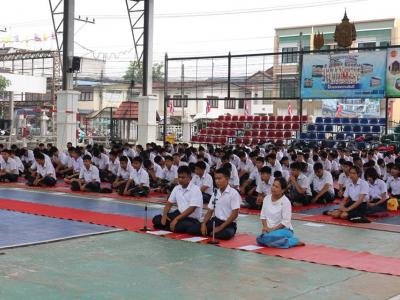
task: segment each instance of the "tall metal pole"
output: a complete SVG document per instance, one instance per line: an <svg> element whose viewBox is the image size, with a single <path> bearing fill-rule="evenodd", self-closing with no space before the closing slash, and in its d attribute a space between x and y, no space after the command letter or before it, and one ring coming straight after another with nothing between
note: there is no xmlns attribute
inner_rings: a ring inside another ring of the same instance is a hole
<svg viewBox="0 0 400 300"><path fill-rule="evenodd" d="M75 0L64 0L64 10L63 33L63 59L62 82L62 90L73 90L73 83L72 62L74 54L74 22L75 4Z"/></svg>
<svg viewBox="0 0 400 300"><path fill-rule="evenodd" d="M152 80L153 46L153 34L154 12L154 0L144 0L145 7L144 12L144 32L143 55L143 96L148 96L152 94Z"/></svg>
<svg viewBox="0 0 400 300"><path fill-rule="evenodd" d="M168 55L166 52L165 56L164 67L165 71L164 80L164 111L163 130L163 136L164 146L166 142L167 122L167 117L168 101L172 101L168 99Z"/></svg>
<svg viewBox="0 0 400 300"><path fill-rule="evenodd" d="M231 52L229 52L228 57L228 85L227 89L228 87L227 96L228 100L230 100L231 94Z"/></svg>
<svg viewBox="0 0 400 300"><path fill-rule="evenodd" d="M389 104L389 99L387 96L385 99L385 126L384 131L385 129L385 135L389 134L388 133L389 115L389 110L388 112Z"/></svg>
<svg viewBox="0 0 400 300"><path fill-rule="evenodd" d="M302 81L303 61L304 50L303 43L303 34L304 33L300 32L300 48L299 65L299 69L298 67L299 73L299 98L299 113L298 113L300 116L300 133L302 133L303 121L303 100L301 96Z"/></svg>

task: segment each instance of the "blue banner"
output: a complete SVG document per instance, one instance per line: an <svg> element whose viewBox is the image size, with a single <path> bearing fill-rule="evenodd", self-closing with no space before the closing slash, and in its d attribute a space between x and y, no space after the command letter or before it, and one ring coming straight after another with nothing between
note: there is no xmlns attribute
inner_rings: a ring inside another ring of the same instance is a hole
<svg viewBox="0 0 400 300"><path fill-rule="evenodd" d="M304 55L301 88L301 97L304 99L320 99L343 98L383 98L385 94L386 51L370 51L366 52L330 54L312 54Z"/></svg>

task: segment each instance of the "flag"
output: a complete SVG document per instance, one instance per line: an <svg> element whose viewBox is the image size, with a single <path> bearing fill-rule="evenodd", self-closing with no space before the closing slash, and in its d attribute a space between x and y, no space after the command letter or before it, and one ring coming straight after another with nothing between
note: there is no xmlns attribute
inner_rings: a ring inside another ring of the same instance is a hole
<svg viewBox="0 0 400 300"><path fill-rule="evenodd" d="M34 40L35 42L39 42L42 41L41 37L37 34L34 35Z"/></svg>
<svg viewBox="0 0 400 300"><path fill-rule="evenodd" d="M340 117L343 111L343 108L340 102L339 104L338 102L337 109L335 117Z"/></svg>
<svg viewBox="0 0 400 300"><path fill-rule="evenodd" d="M175 111L174 110L173 100L169 100L168 106L169 110L169 114L170 112L171 114Z"/></svg>
<svg viewBox="0 0 400 300"><path fill-rule="evenodd" d="M289 101L288 108L288 115L291 116L293 115L293 112L291 103Z"/></svg>
<svg viewBox="0 0 400 300"><path fill-rule="evenodd" d="M246 116L249 115L250 115L250 109L248 100L244 100L244 112Z"/></svg>
<svg viewBox="0 0 400 300"><path fill-rule="evenodd" d="M210 114L211 109L211 105L209 101L207 99L206 106L206 116L209 112Z"/></svg>

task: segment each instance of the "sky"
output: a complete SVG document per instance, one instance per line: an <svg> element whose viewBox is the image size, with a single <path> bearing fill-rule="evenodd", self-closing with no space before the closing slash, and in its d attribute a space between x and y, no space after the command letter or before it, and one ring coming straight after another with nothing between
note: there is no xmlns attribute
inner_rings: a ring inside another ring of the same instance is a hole
<svg viewBox="0 0 400 300"><path fill-rule="evenodd" d="M339 23L346 8L351 21L387 18L393 18L400 9L400 0L306 0L302 1L286 0L275 1L265 0L155 0L154 43L154 62L162 62L166 51L170 57L211 55L226 54L230 51L235 54L265 52L273 51L274 28L325 23ZM75 23L75 55L92 58L107 59L106 76L117 77L123 75L130 61L135 59L133 44L126 8L125 0L76 0L76 16L95 18L95 24ZM0 0L2 7L0 11L0 30L6 27L7 33L0 32L0 43L9 40L8 46L33 49L56 49L56 42L50 37L53 31L48 0ZM33 41L35 35L43 41Z"/></svg>

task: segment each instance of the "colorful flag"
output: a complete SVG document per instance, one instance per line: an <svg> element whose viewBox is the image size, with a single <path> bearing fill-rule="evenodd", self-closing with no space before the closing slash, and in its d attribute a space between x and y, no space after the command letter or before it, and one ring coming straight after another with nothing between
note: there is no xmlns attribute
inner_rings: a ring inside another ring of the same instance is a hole
<svg viewBox="0 0 400 300"><path fill-rule="evenodd" d="M207 99L206 108L206 116L209 112L210 114L211 109L211 105L209 101Z"/></svg>
<svg viewBox="0 0 400 300"><path fill-rule="evenodd" d="M250 115L250 111L249 102L248 100L244 100L244 112L246 116L249 115Z"/></svg>
<svg viewBox="0 0 400 300"><path fill-rule="evenodd" d="M291 102L289 102L288 107L288 115L291 116L293 115L293 112Z"/></svg>
<svg viewBox="0 0 400 300"><path fill-rule="evenodd" d="M168 106L169 108L169 113L171 113L171 115L174 111L174 107L173 100L169 100Z"/></svg>
<svg viewBox="0 0 400 300"><path fill-rule="evenodd" d="M343 108L341 103L338 103L337 108L337 109L335 117L341 117L342 111L343 113Z"/></svg>
<svg viewBox="0 0 400 300"><path fill-rule="evenodd" d="M34 37L34 41L36 42L40 42L41 40L40 36L37 34L35 34Z"/></svg>

